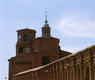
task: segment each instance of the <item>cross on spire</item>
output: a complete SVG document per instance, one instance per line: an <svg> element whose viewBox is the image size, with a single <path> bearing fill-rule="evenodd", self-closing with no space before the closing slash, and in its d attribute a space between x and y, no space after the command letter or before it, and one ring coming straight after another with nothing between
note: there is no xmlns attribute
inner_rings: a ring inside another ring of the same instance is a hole
<svg viewBox="0 0 95 80"><path fill-rule="evenodd" d="M47 20L47 15L48 17L47 13L47 9L45 12L45 23L49 22Z"/></svg>
<svg viewBox="0 0 95 80"><path fill-rule="evenodd" d="M50 29L47 18L47 11L45 11L45 23L42 28L42 37L50 37L51 36L50 31Z"/></svg>

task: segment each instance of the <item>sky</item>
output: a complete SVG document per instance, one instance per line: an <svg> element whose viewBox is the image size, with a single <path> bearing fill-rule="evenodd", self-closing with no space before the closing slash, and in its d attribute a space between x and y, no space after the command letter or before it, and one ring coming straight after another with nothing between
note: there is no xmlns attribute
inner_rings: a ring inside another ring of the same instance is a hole
<svg viewBox="0 0 95 80"><path fill-rule="evenodd" d="M0 0L0 78L1 80L5 80L5 76L6 77L8 77L8 59L9 59L14 56L15 56L16 52L16 48L17 36L17 30L25 28L35 29L37 33L36 35L37 37L41 36L41 29L44 24L45 15L45 11L47 10L48 18L48 22L51 28L51 34L52 36L60 39L60 43L61 49L68 51L73 52L73 53L81 50L95 44L95 0ZM7 80L8 80L8 78L6 79Z"/></svg>

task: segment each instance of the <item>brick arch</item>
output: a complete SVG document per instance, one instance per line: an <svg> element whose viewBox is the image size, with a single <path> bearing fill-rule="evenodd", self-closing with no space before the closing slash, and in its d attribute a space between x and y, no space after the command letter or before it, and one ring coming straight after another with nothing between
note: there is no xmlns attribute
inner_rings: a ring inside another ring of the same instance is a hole
<svg viewBox="0 0 95 80"><path fill-rule="evenodd" d="M85 69L85 80L90 80L90 68L88 64Z"/></svg>
<svg viewBox="0 0 95 80"><path fill-rule="evenodd" d="M71 65L70 70L70 80L74 80L74 69Z"/></svg>
<svg viewBox="0 0 95 80"><path fill-rule="evenodd" d="M57 75L57 80L60 80L59 68L59 63L57 63L56 66L56 75L57 73L56 77Z"/></svg>
<svg viewBox="0 0 95 80"><path fill-rule="evenodd" d="M81 80L81 69L80 65L77 65L77 69L76 70L77 74L76 78L77 76L77 80Z"/></svg>
<svg viewBox="0 0 95 80"><path fill-rule="evenodd" d="M68 69L66 67L64 70L64 80L68 80Z"/></svg>

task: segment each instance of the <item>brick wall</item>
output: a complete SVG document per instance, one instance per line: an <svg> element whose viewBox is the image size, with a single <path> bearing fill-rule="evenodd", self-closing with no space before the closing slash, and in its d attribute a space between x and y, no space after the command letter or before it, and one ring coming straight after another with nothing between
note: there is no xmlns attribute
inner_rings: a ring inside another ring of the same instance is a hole
<svg viewBox="0 0 95 80"><path fill-rule="evenodd" d="M74 54L72 54L64 58L62 58L58 60L56 60L56 61L44 66L38 68L32 69L22 72L19 73L14 75L12 79L13 80L95 80L95 45L92 46L81 51Z"/></svg>

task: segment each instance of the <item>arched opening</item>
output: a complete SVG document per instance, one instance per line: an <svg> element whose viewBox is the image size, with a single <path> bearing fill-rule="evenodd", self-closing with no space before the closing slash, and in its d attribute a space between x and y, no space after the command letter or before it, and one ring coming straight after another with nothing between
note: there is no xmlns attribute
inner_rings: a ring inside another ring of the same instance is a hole
<svg viewBox="0 0 95 80"><path fill-rule="evenodd" d="M64 80L65 80L69 79L66 77L68 77L67 70L66 68L64 71Z"/></svg>
<svg viewBox="0 0 95 80"><path fill-rule="evenodd" d="M90 80L90 75L89 70L89 66L87 66L85 73L85 80Z"/></svg>
<svg viewBox="0 0 95 80"><path fill-rule="evenodd" d="M72 67L71 69L70 76L71 80L75 79L74 78L74 71Z"/></svg>
<svg viewBox="0 0 95 80"><path fill-rule="evenodd" d="M23 47L21 45L19 48L19 53L21 53L22 55L23 51Z"/></svg>
<svg viewBox="0 0 95 80"><path fill-rule="evenodd" d="M77 73L78 77L78 80L81 80L80 75L81 75L80 72L80 68L78 68L78 75Z"/></svg>
<svg viewBox="0 0 95 80"><path fill-rule="evenodd" d="M66 80L67 80L67 69L66 71Z"/></svg>
<svg viewBox="0 0 95 80"><path fill-rule="evenodd" d="M26 34L23 35L23 40L26 41L27 41L28 37L28 35Z"/></svg>
<svg viewBox="0 0 95 80"><path fill-rule="evenodd" d="M79 64L77 67L77 80L81 80L81 70Z"/></svg>

